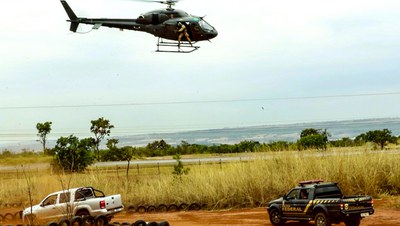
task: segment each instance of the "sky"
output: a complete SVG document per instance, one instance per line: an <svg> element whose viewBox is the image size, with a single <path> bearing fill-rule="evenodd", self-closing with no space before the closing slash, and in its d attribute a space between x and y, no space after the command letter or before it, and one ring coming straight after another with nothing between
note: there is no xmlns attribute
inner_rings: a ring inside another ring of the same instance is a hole
<svg viewBox="0 0 400 226"><path fill-rule="evenodd" d="M91 26L80 25L77 33L69 32L68 18L59 0L30 0L0 1L0 24L1 28L0 57L0 144L37 139L36 123L52 121L52 130L49 140L72 134L81 137L90 137L90 121L103 117L109 120L115 127L112 131L113 136L263 125L391 117L400 117L400 63L400 0L345 0L329 1L313 0L293 1L249 0L245 1L231 0L182 0L174 7L198 16L204 16L207 21L218 30L218 36L209 42L199 42L200 50L187 54L155 53L157 37L147 33L103 27L92 31ZM66 0L79 17L94 18L136 18L142 13L165 7L161 4L124 0Z"/></svg>

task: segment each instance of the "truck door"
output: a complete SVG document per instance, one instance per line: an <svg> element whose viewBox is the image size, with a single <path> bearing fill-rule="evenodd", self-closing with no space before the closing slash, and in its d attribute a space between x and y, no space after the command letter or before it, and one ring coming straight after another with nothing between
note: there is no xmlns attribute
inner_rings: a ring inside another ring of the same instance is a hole
<svg viewBox="0 0 400 226"><path fill-rule="evenodd" d="M38 217L41 218L45 219L49 217L50 216L54 216L59 215L59 212L56 205L57 205L57 202L58 194L54 194L47 197L41 202L40 207L37 212Z"/></svg>
<svg viewBox="0 0 400 226"><path fill-rule="evenodd" d="M283 205L282 208L283 214L284 216L302 218L306 218L308 214L307 213L309 212L307 207L311 200L310 197L310 193L309 189L301 188L303 189L294 189L287 195Z"/></svg>

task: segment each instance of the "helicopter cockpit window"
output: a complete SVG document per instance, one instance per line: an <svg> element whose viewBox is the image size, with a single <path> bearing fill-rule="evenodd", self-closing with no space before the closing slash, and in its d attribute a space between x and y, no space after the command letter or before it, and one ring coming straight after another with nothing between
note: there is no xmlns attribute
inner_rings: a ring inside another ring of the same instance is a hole
<svg viewBox="0 0 400 226"><path fill-rule="evenodd" d="M215 29L205 21L204 20L200 20L199 23L200 27L205 30L208 31L212 31Z"/></svg>

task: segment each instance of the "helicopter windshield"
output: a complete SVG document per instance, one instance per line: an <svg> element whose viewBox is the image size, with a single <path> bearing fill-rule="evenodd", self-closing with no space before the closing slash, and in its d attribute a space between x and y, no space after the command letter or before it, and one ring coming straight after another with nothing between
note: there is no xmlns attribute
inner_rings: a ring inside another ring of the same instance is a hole
<svg viewBox="0 0 400 226"><path fill-rule="evenodd" d="M199 21L199 24L201 28L207 31L213 31L214 29L213 27L204 20L203 19Z"/></svg>

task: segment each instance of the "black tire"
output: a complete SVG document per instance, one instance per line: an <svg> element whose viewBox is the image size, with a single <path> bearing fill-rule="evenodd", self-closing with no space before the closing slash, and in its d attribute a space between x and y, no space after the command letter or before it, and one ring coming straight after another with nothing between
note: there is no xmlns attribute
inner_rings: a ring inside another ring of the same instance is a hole
<svg viewBox="0 0 400 226"><path fill-rule="evenodd" d="M128 214L136 212L135 211L135 207L133 206L128 206L127 211Z"/></svg>
<svg viewBox="0 0 400 226"><path fill-rule="evenodd" d="M154 205L150 205L147 209L148 214L149 213L153 213L156 212L156 207Z"/></svg>
<svg viewBox="0 0 400 226"><path fill-rule="evenodd" d="M71 220L71 226L83 226L83 218L80 216L74 216Z"/></svg>
<svg viewBox="0 0 400 226"><path fill-rule="evenodd" d="M83 226L93 226L94 224L94 218L92 216L88 215L85 215L82 217L83 221Z"/></svg>
<svg viewBox="0 0 400 226"><path fill-rule="evenodd" d="M361 222L361 218L359 217L353 217L345 220L345 225L348 226L359 226Z"/></svg>
<svg viewBox="0 0 400 226"><path fill-rule="evenodd" d="M179 205L179 209L180 211L184 211L188 210L188 206L190 206L186 203L183 203Z"/></svg>
<svg viewBox="0 0 400 226"><path fill-rule="evenodd" d="M277 226L283 225L285 222L286 221L282 220L282 216L279 210L275 208L273 208L269 213L269 218L272 225Z"/></svg>
<svg viewBox="0 0 400 226"><path fill-rule="evenodd" d="M71 224L70 220L66 218L62 218L59 222L58 225L61 226L70 226Z"/></svg>
<svg viewBox="0 0 400 226"><path fill-rule="evenodd" d="M131 225L132 226L146 226L146 222L142 220L138 220Z"/></svg>
<svg viewBox="0 0 400 226"><path fill-rule="evenodd" d="M11 213L6 213L3 217L3 218L5 222L9 222L14 220L14 215Z"/></svg>
<svg viewBox="0 0 400 226"><path fill-rule="evenodd" d="M158 223L156 222L148 222L146 226L158 226Z"/></svg>
<svg viewBox="0 0 400 226"><path fill-rule="evenodd" d="M189 205L188 209L190 210L188 211L194 211L192 210L196 211L201 209L201 206L197 203L191 203L193 204Z"/></svg>
<svg viewBox="0 0 400 226"><path fill-rule="evenodd" d="M173 204L172 204L168 206L168 212L174 212L179 211L179 207L177 205Z"/></svg>
<svg viewBox="0 0 400 226"><path fill-rule="evenodd" d="M90 212L89 214L88 210L84 209L80 209L82 210L78 210L75 215L76 216L80 216L81 217L86 216L90 216Z"/></svg>
<svg viewBox="0 0 400 226"><path fill-rule="evenodd" d="M53 221L54 222L50 222L45 225L47 226L58 226L58 223Z"/></svg>
<svg viewBox="0 0 400 226"><path fill-rule="evenodd" d="M107 226L108 224L108 218L103 215L98 215L100 216L96 216L94 219L94 226Z"/></svg>
<svg viewBox="0 0 400 226"><path fill-rule="evenodd" d="M164 204L160 204L157 208L157 211L160 212L167 212L168 211L168 207Z"/></svg>
<svg viewBox="0 0 400 226"><path fill-rule="evenodd" d="M141 213L145 213L147 209L146 208L145 206L139 206L136 211L136 212Z"/></svg>
<svg viewBox="0 0 400 226"><path fill-rule="evenodd" d="M315 226L331 226L331 222L330 221L327 217L325 213L321 212L320 212L318 213L317 213L314 220L315 220Z"/></svg>
<svg viewBox="0 0 400 226"><path fill-rule="evenodd" d="M159 226L170 226L168 221L161 221L160 223L159 221Z"/></svg>
<svg viewBox="0 0 400 226"><path fill-rule="evenodd" d="M123 222L123 223L119 225L124 226L130 226L132 224L128 222Z"/></svg>

